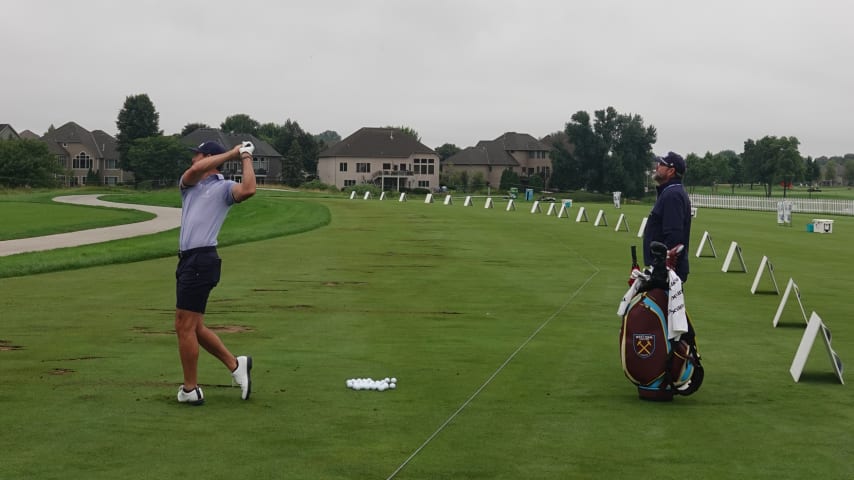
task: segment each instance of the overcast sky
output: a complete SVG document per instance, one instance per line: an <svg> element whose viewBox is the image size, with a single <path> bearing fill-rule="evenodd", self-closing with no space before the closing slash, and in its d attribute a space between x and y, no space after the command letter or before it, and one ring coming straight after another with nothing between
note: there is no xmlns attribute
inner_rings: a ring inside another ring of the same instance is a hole
<svg viewBox="0 0 854 480"><path fill-rule="evenodd" d="M249 0L235 1L135 0L26 0L4 4L0 18L0 43L3 57L0 72L0 122L39 133L73 120L86 128L116 134L116 118L128 95L148 94L160 115L160 126L168 135L198 121L216 127L229 115L245 113L261 123L294 121L311 134L333 129L344 138L362 126L408 125L419 133L424 144L434 148L448 142L464 148L513 130L539 137L563 129L574 113L613 107L619 112L637 114L658 130L657 155L672 150L682 153L743 149L743 141L769 135L798 137L803 155L828 156L854 152L854 3L843 0L720 0L712 2L652 0L458 1L432 0Z"/></svg>

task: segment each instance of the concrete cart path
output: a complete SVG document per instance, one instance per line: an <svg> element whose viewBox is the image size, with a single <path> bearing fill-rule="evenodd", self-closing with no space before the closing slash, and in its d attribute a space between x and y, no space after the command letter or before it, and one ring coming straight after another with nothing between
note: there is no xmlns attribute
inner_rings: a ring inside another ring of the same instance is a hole
<svg viewBox="0 0 854 480"><path fill-rule="evenodd" d="M38 237L0 241L0 256L6 256L20 253L40 251L98 243L161 232L179 227L181 219L181 209L179 208L109 202L98 199L99 194L91 195L76 195L55 197L53 201L71 204L101 206L116 208L138 210L153 213L157 216L153 219L141 222Z"/></svg>

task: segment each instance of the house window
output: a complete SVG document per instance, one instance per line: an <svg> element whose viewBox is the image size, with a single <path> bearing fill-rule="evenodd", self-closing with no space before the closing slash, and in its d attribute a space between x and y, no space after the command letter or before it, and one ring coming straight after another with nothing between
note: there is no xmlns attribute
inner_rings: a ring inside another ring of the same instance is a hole
<svg viewBox="0 0 854 480"><path fill-rule="evenodd" d="M371 171L370 167L370 163L363 163L357 162L356 165L356 171L360 173L368 173Z"/></svg>
<svg viewBox="0 0 854 480"><path fill-rule="evenodd" d="M105 162L105 168L108 169L116 169L118 168L117 161L116 159L106 159Z"/></svg>
<svg viewBox="0 0 854 480"><path fill-rule="evenodd" d="M263 171L265 175L267 170L268 161L266 157L254 157L253 160L253 168L256 173Z"/></svg>
<svg viewBox="0 0 854 480"><path fill-rule="evenodd" d="M347 172L348 170L348 164L345 162L340 162L339 165L339 171L342 172Z"/></svg>
<svg viewBox="0 0 854 480"><path fill-rule="evenodd" d="M118 184L118 177L114 176L105 176L104 179L104 184L107 185L113 185L113 186Z"/></svg>
<svg viewBox="0 0 854 480"><path fill-rule="evenodd" d="M391 164L389 163L383 163L382 169L385 170L391 170Z"/></svg>
<svg viewBox="0 0 854 480"><path fill-rule="evenodd" d="M403 171L407 171L408 169L406 164L405 163L401 163L399 166L399 170Z"/></svg>
<svg viewBox="0 0 854 480"><path fill-rule="evenodd" d="M356 182L355 180L344 180L344 187L353 186L357 183Z"/></svg>
<svg viewBox="0 0 854 480"><path fill-rule="evenodd" d="M80 152L77 156L73 157L72 162L72 168L81 169L88 169L92 168L93 163L92 158L85 152Z"/></svg>
<svg viewBox="0 0 854 480"><path fill-rule="evenodd" d="M426 180L419 180L418 183L418 187L423 188L429 188L430 186L430 182Z"/></svg>

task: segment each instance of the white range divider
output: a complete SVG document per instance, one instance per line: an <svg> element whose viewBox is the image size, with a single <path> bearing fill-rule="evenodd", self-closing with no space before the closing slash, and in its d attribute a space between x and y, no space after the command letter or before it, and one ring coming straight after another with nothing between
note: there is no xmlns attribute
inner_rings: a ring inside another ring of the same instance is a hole
<svg viewBox="0 0 854 480"><path fill-rule="evenodd" d="M587 215L585 207L581 206L583 207L579 207L579 210L576 219L576 223L585 222L589 222L589 219Z"/></svg>
<svg viewBox="0 0 854 480"><path fill-rule="evenodd" d="M430 204L434 202L432 193L428 193L425 198L424 204Z"/></svg>
<svg viewBox="0 0 854 480"><path fill-rule="evenodd" d="M506 207L506 211L515 211L516 209L515 204L513 199L509 199L508 203Z"/></svg>
<svg viewBox="0 0 854 480"><path fill-rule="evenodd" d="M630 232L630 231L627 219L625 218L625 214L621 213L615 228L615 231L620 231L622 226L622 230L627 231L625 232Z"/></svg>
<svg viewBox="0 0 854 480"><path fill-rule="evenodd" d="M569 214L567 206L564 204L562 204L560 209L557 215L557 218L565 218L570 219Z"/></svg>
<svg viewBox="0 0 854 480"><path fill-rule="evenodd" d="M823 339L831 364L832 368L840 383L844 384L843 375L843 365L841 360L837 353L833 350L831 343L832 339L830 330L824 324L822 320L814 310L810 317L789 371L794 381L798 383L819 330L822 332L821 338Z"/></svg>
<svg viewBox="0 0 854 480"><path fill-rule="evenodd" d="M366 191L363 198L364 200L368 200L372 198L372 195L370 191Z"/></svg>
<svg viewBox="0 0 854 480"><path fill-rule="evenodd" d="M603 223L603 226L608 226L608 223L605 215L605 211L600 209L598 213L595 221L593 225L597 227L600 226L600 223Z"/></svg>
<svg viewBox="0 0 854 480"><path fill-rule="evenodd" d="M542 212L539 201L534 201L530 211L531 214L538 213L542 213Z"/></svg>
<svg viewBox="0 0 854 480"><path fill-rule="evenodd" d="M552 201L549 205L549 207L546 214L548 216L554 215L556 212L556 204L553 202Z"/></svg>
<svg viewBox="0 0 854 480"><path fill-rule="evenodd" d="M491 197L487 197L484 208L487 209L493 209L494 207L494 203L492 198Z"/></svg>
<svg viewBox="0 0 854 480"><path fill-rule="evenodd" d="M387 197L386 192L384 191L382 191L379 200L381 201L386 199Z"/></svg>
<svg viewBox="0 0 854 480"><path fill-rule="evenodd" d="M642 220L637 236L639 238L643 237L648 218L649 217L644 217Z"/></svg>
<svg viewBox="0 0 854 480"><path fill-rule="evenodd" d="M463 206L467 207L472 206L473 206L472 196L466 196Z"/></svg>
<svg viewBox="0 0 854 480"><path fill-rule="evenodd" d="M452 205L452 197L449 193L445 198L443 203L445 204L443 205Z"/></svg>
<svg viewBox="0 0 854 480"><path fill-rule="evenodd" d="M699 245L696 253L696 257L700 258L704 247L707 241L711 249L713 258L717 258L717 253L712 241L712 238L708 231L704 231L701 241Z"/></svg>
<svg viewBox="0 0 854 480"><path fill-rule="evenodd" d="M356 198L356 194L357 194L355 190L352 190L349 199L352 200Z"/></svg>
<svg viewBox="0 0 854 480"><path fill-rule="evenodd" d="M407 200L407 196L406 192L402 192L400 195L398 202L406 202Z"/></svg>
<svg viewBox="0 0 854 480"><path fill-rule="evenodd" d="M773 328L777 326L781 317L788 300L791 292L795 293L798 305L799 305L802 317L805 323L808 323L807 315L803 305L799 288L792 278L790 278L785 289L780 302L772 322Z"/></svg>
<svg viewBox="0 0 854 480"><path fill-rule="evenodd" d="M731 263L734 256L737 256L741 266L741 272L747 273L748 271L745 263L743 258L742 251L740 247L737 242L733 241L728 252L722 267L722 272L730 272L729 268Z"/></svg>
<svg viewBox="0 0 854 480"><path fill-rule="evenodd" d="M779 296L779 288L774 273L773 266L767 256L763 256L758 267L751 289L751 293L755 294L762 276L763 272L767 271L770 277L774 287L774 293Z"/></svg>

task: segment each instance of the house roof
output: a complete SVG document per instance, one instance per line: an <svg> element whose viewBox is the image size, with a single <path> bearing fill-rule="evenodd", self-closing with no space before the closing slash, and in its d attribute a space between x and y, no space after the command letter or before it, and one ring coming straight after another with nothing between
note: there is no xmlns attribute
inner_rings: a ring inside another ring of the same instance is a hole
<svg viewBox="0 0 854 480"><path fill-rule="evenodd" d="M529 134L525 134L513 132L507 132L492 141L502 144L504 150L511 151L548 151L552 149Z"/></svg>
<svg viewBox="0 0 854 480"><path fill-rule="evenodd" d="M116 139L107 133L101 130L93 130L91 133L101 151L104 158L111 159L119 159L118 144L117 139Z"/></svg>
<svg viewBox="0 0 854 480"><path fill-rule="evenodd" d="M487 165L490 166L518 166L519 164L508 152L503 149L501 145L492 141L480 141L477 146L467 148L450 157L446 158L442 163L446 165L449 164L461 166Z"/></svg>
<svg viewBox="0 0 854 480"><path fill-rule="evenodd" d="M206 141L217 141L227 148L230 148L244 141L251 141L255 146L255 156L274 157L282 157L282 154L277 151L269 143L250 134L229 134L213 128L200 128L193 131L182 138L182 142L186 144L190 147L194 147Z"/></svg>
<svg viewBox="0 0 854 480"><path fill-rule="evenodd" d="M15 139L20 138L19 134L15 130L10 124L0 123L0 139L6 138Z"/></svg>
<svg viewBox="0 0 854 480"><path fill-rule="evenodd" d="M20 138L23 139L33 139L37 140L41 137L30 130L27 129L19 133Z"/></svg>
<svg viewBox="0 0 854 480"><path fill-rule="evenodd" d="M437 154L434 150L424 145L413 136L395 128L381 128L363 127L334 145L320 153L319 157L361 157L384 158L407 158L413 154Z"/></svg>
<svg viewBox="0 0 854 480"><path fill-rule="evenodd" d="M48 131L41 139L48 144L49 150L53 153L66 154L69 152L62 146L65 144L79 144L84 146L90 152L96 156L103 159L104 155L92 133L74 122L69 122L59 127Z"/></svg>

